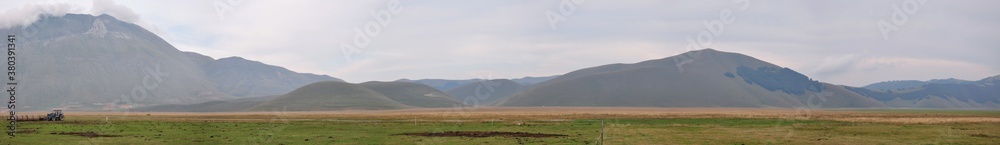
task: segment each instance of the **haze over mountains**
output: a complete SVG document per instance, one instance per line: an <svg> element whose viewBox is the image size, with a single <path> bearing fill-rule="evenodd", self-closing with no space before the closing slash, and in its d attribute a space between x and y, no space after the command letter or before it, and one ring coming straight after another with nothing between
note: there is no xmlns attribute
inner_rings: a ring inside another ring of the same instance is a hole
<svg viewBox="0 0 1000 145"><path fill-rule="evenodd" d="M493 80L486 80L475 83L466 84L458 87L447 90L446 93L464 102L469 105L476 106L487 106L492 105L499 100L502 100L521 92L531 87L531 85L523 85L520 83L507 79L497 79Z"/></svg>
<svg viewBox="0 0 1000 145"><path fill-rule="evenodd" d="M922 86L929 84L976 84L976 81L970 81L951 78L947 79L933 79L928 81L908 80L901 80L880 82L867 85L862 87L864 88L876 90L893 90L906 89L910 89Z"/></svg>
<svg viewBox="0 0 1000 145"><path fill-rule="evenodd" d="M814 80L794 70L763 61L743 54L706 49L688 52L675 56L629 64L611 64L580 69L556 76L513 79L484 79L453 80L435 79L413 80L403 79L392 82L347 83L329 76L294 72L287 69L237 57L215 59L193 52L181 52L154 34L136 25L120 21L108 15L99 16L68 14L61 17L44 16L31 26L0 30L3 33L19 34L19 61L20 93L29 97L18 97L19 109L30 110L42 110L58 107L81 110L124 109L141 106L135 111L273 111L379 110L390 109L462 107L469 106L589 106L612 107L740 107L763 108L981 108L1000 109L1000 87L996 83L1000 76L974 81L951 80L913 81L898 81L878 83L859 88L826 83ZM24 28L39 28L32 31Z"/></svg>
<svg viewBox="0 0 1000 145"><path fill-rule="evenodd" d="M484 79L475 79L459 80L437 79L423 79L417 80L401 79L395 81L404 82L411 82L423 84L436 88L440 90L445 91L464 85L485 81ZM521 85L531 85L546 81L559 76L557 75L553 76L539 77L527 77L512 79L507 79L517 83Z"/></svg>

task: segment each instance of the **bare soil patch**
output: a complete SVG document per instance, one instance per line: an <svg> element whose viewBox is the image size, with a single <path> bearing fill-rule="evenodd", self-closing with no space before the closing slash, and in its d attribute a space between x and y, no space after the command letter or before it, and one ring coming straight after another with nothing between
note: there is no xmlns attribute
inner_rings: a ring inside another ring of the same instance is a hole
<svg viewBox="0 0 1000 145"><path fill-rule="evenodd" d="M102 122L96 121L54 121L51 123L60 124L73 124L86 125L103 124Z"/></svg>
<svg viewBox="0 0 1000 145"><path fill-rule="evenodd" d="M970 136L976 137L989 138L1000 138L1000 136L995 136L979 133L977 134L971 134Z"/></svg>
<svg viewBox="0 0 1000 145"><path fill-rule="evenodd" d="M536 138L553 137L560 137L568 135L556 134L533 133L523 132L510 132L488 131L449 131L445 132L428 132L408 133L404 133L399 135L421 136L430 137L532 137Z"/></svg>
<svg viewBox="0 0 1000 145"><path fill-rule="evenodd" d="M51 133L49 134L67 135L72 135L86 137L90 138L97 137L122 137L119 135L111 135L101 134L93 132L61 132L59 133Z"/></svg>

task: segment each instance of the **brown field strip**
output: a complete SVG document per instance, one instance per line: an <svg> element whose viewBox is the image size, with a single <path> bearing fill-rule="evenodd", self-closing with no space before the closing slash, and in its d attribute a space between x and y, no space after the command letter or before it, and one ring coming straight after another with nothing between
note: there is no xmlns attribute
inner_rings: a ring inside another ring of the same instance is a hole
<svg viewBox="0 0 1000 145"><path fill-rule="evenodd" d="M466 121L511 120L564 121L575 119L627 118L636 119L702 118L761 118L815 120L828 120L852 122L868 122L914 124L967 123L1000 123L1000 115L990 114L953 114L937 112L923 113L901 113L870 111L836 110L773 109L751 108L650 108L628 107L482 107L480 108L448 108L426 109L386 110L328 111L281 111L259 112L78 112L66 111L67 118L82 120L102 120L112 118L116 120L153 120L176 121L215 121L238 122L273 121L278 120L285 121L308 120L411 120L434 121Z"/></svg>

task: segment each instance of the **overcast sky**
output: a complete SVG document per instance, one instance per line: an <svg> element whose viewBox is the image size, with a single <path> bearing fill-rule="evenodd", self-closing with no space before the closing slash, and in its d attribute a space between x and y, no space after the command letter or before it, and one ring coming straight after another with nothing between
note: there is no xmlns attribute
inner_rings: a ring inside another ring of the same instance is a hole
<svg viewBox="0 0 1000 145"><path fill-rule="evenodd" d="M613 63L630 63L673 56L688 51L689 39L709 43L701 46L748 55L798 71L823 82L856 86L887 80L924 80L940 78L979 79L1000 74L1000 1L990 0L925 1L913 0L849 0L827 1L773 0L762 1L700 0L678 1L654 0L474 0L401 0L396 3L389 0L332 0L316 1L294 0L264 0L78 1L17 0L0 3L0 27L13 25L38 13L64 13L109 14L123 20L136 23L156 33L181 50L196 52L218 58L237 56L285 67L294 71L323 74L354 82L433 78L454 79L483 78L512 78L556 75L583 68ZM366 46L355 45L356 29L370 35ZM342 43L358 49L342 49Z"/></svg>

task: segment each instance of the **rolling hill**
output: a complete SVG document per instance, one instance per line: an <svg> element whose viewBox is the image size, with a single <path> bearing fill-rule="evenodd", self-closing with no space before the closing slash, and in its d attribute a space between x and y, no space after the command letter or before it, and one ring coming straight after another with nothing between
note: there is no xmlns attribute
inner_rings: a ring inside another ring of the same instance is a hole
<svg viewBox="0 0 1000 145"><path fill-rule="evenodd" d="M434 108L457 107L463 106L463 103L453 98L447 94L429 86L414 83L398 82L365 82L360 85L380 93L385 96L393 100L409 106L428 108Z"/></svg>
<svg viewBox="0 0 1000 145"><path fill-rule="evenodd" d="M417 108L457 107L462 105L459 101L452 99L452 97L433 88L425 85L403 82L369 82L360 84L356 84L334 81L327 81L310 84L297 89L289 93L247 109L249 111L272 111L276 110L291 111L318 111L341 110L379 110L394 109Z"/></svg>
<svg viewBox="0 0 1000 145"><path fill-rule="evenodd" d="M132 109L129 111L146 112L231 112L242 111L257 105L274 99L280 96L276 95L272 96L252 97L227 100L212 101L200 103L190 104L168 104L137 108Z"/></svg>
<svg viewBox="0 0 1000 145"><path fill-rule="evenodd" d="M248 109L251 111L317 111L342 110L374 110L393 109L414 108L391 99L375 91L360 85L342 82L330 81L324 81L311 84L304 86L270 101L264 102Z"/></svg>
<svg viewBox="0 0 1000 145"><path fill-rule="evenodd" d="M612 64L582 69L565 74L551 80L543 82L532 88L500 102L501 106L595 106L634 107L776 107L783 108L806 107L841 108L855 108L886 107L875 99L858 95L842 87L812 80L797 72L741 54L717 51L712 49L705 49L685 53L681 55L631 64ZM824 105L816 106L805 106L810 97L824 99Z"/></svg>

